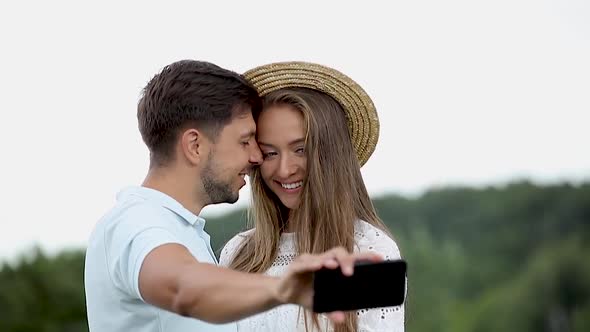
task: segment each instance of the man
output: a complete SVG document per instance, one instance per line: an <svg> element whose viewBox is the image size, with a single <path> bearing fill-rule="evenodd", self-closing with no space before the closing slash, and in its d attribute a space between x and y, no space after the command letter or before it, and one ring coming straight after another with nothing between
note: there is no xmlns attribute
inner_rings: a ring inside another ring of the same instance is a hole
<svg viewBox="0 0 590 332"><path fill-rule="evenodd" d="M139 131L150 152L150 168L142 186L128 188L118 194L116 205L101 219L90 237L85 266L85 285L89 327L91 332L144 331L235 331L234 321L290 302L310 309L312 301L311 273L323 267L336 268L340 266L344 273L351 274L354 259L381 259L370 254L349 255L340 247L320 255L306 255L298 258L286 275L281 278L242 273L218 267L207 234L203 229L205 221L197 215L208 204L237 201L239 189L245 185L244 177L263 160L255 139L255 119L261 108L260 99L255 89L239 75L206 62L180 61L167 66L148 83L138 106ZM343 320L343 313L335 313L330 316L336 322Z"/></svg>

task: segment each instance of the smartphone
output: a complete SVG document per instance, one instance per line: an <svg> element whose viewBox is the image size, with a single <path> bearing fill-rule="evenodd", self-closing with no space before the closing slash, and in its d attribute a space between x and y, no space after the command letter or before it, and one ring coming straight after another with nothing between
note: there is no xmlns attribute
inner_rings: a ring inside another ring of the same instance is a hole
<svg viewBox="0 0 590 332"><path fill-rule="evenodd" d="M356 262L353 275L348 277L342 274L340 268L334 269L328 269L324 268L315 272L313 278L314 293L313 302L313 311L318 313L355 310L381 307L398 306L404 304L406 289L407 263L403 260L377 262Z"/></svg>

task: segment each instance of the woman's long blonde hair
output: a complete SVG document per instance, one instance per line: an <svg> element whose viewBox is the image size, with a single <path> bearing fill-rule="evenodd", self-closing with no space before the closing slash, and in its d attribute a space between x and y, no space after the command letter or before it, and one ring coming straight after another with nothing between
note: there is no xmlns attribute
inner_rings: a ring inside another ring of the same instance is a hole
<svg viewBox="0 0 590 332"><path fill-rule="evenodd" d="M310 89L298 88L278 90L267 95L264 100L264 109L273 106L289 106L302 112L306 132L305 151L307 158L307 174L305 178L299 205L296 209L288 210L264 182L258 168L251 174L252 198L253 202L249 211L249 224L256 229L244 241L229 267L241 271L262 273L268 270L276 258L281 234L287 227L287 221L296 234L296 248L299 253L321 253L339 245L351 252L354 250L354 226L356 221L361 219L389 233L386 227L377 215L369 196L360 172L360 165L352 145L344 112L339 104L332 98L324 94ZM345 323L334 327L338 331L357 331L357 314L348 312ZM313 316L314 326L318 324L317 316ZM305 319L306 329L308 320L306 314Z"/></svg>

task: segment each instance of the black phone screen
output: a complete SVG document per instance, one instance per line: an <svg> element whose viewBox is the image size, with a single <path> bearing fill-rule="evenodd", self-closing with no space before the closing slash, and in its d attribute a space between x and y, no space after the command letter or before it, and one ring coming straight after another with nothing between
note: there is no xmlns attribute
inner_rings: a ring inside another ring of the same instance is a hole
<svg viewBox="0 0 590 332"><path fill-rule="evenodd" d="M335 269L322 269L314 273L314 288L313 311L320 313L324 312L357 310L371 308L395 306L403 304L405 298L407 265L404 260L396 260L375 263L369 262L362 262L355 264L354 273L351 277L344 276L339 268Z"/></svg>

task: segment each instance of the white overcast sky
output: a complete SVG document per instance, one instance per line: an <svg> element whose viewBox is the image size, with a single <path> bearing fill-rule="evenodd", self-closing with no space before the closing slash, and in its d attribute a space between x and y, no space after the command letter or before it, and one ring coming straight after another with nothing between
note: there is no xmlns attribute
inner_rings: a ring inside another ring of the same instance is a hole
<svg viewBox="0 0 590 332"><path fill-rule="evenodd" d="M147 169L147 152L138 133L135 112L140 90L159 69L173 61L189 58L206 60L239 72L273 61L302 60L327 64L349 75L363 86L376 104L381 122L381 137L373 157L362 170L369 191L374 197L387 192L414 195L427 189L452 184L477 185L502 183L524 177L544 184L564 180L575 183L590 180L590 2L581 0L510 1L312 1L269 1L166 1L154 6L146 1L37 1L3 2L0 6L0 151L2 158L0 173L0 258L14 257L36 243L52 252L64 248L83 247L95 223L112 204L118 189L141 182ZM205 208L203 216L214 215L248 204L249 192L243 189L239 204Z"/></svg>

